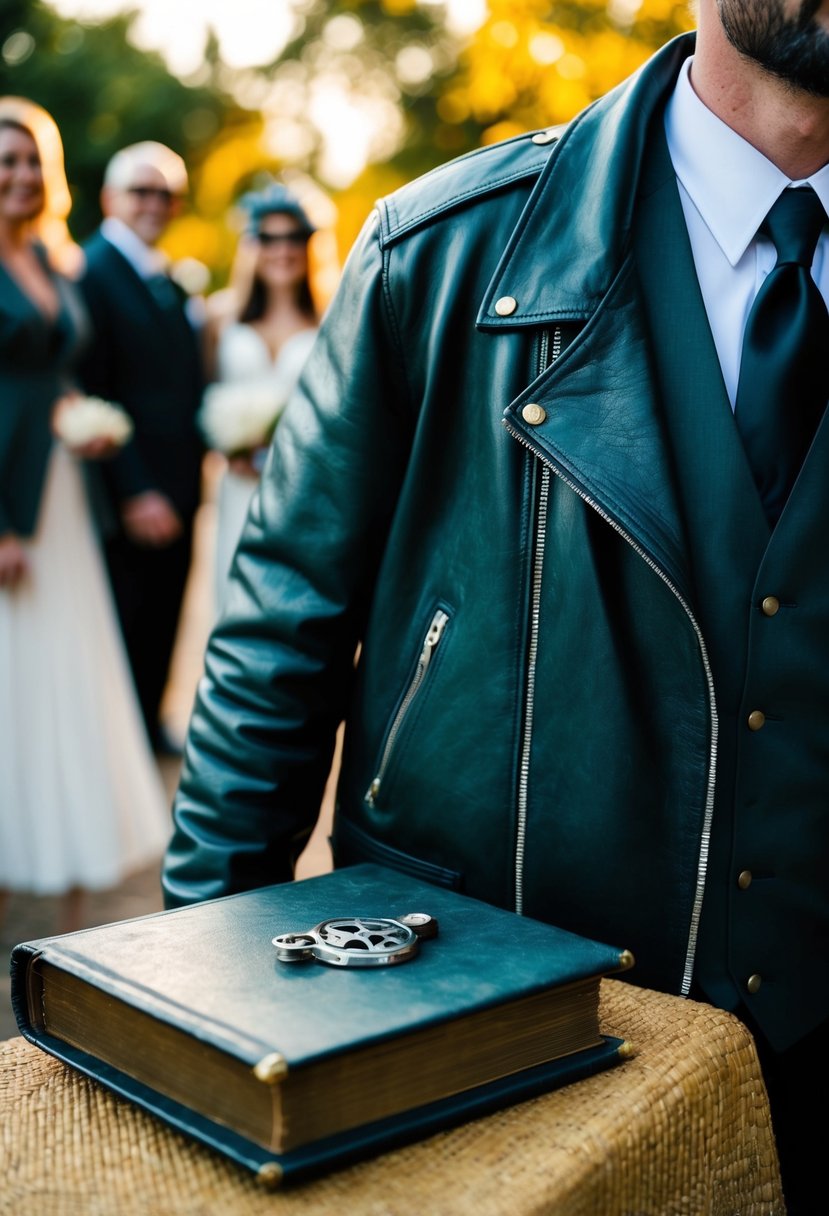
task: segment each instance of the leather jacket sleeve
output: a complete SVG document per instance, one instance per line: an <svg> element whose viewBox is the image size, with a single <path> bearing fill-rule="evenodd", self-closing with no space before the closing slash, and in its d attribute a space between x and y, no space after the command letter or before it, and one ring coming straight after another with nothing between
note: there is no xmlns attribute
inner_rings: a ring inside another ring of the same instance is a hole
<svg viewBox="0 0 829 1216"><path fill-rule="evenodd" d="M406 397L403 350L384 289L383 254L373 218L355 247L296 392L281 421L235 559L225 614L211 637L190 726L180 785L174 808L175 832L164 864L163 884L168 907L291 879L294 862L314 826L330 767L336 731L343 717L368 602L406 462L412 427L412 409Z"/></svg>

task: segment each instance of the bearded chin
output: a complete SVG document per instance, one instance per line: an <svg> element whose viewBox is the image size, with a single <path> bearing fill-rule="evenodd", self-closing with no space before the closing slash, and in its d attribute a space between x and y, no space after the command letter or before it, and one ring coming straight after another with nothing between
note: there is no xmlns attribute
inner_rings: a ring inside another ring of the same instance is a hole
<svg viewBox="0 0 829 1216"><path fill-rule="evenodd" d="M793 88L820 97L829 97L829 33L815 18L821 6L821 0L803 0L796 16L786 15L784 0L754 0L753 4L741 0L718 0L719 13L726 36L735 49Z"/></svg>

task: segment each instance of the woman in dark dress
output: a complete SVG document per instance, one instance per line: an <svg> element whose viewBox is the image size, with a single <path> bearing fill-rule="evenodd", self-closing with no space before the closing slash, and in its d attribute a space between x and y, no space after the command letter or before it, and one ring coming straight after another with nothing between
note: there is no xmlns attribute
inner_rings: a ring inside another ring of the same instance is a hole
<svg viewBox="0 0 829 1216"><path fill-rule="evenodd" d="M126 871L159 858L169 833L163 790L142 729L88 507L78 458L106 455L107 441L98 438L70 451L52 431L57 414L76 405L71 368L87 322L70 281L55 269L55 260L73 250L55 200L67 196L58 131L43 109L18 98L0 98L0 825L0 916L9 890L63 896L60 930L75 927L81 918L81 891L112 886Z"/></svg>

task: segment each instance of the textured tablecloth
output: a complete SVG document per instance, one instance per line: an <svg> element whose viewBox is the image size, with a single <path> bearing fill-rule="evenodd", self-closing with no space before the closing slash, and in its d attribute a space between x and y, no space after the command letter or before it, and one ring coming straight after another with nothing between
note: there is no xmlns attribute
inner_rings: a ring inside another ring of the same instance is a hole
<svg viewBox="0 0 829 1216"><path fill-rule="evenodd" d="M631 1041L637 1053L617 1067L557 1091L309 1183L267 1193L251 1175L125 1103L18 1037L0 1044L0 1213L21 1216L288 1216L536 1216L775 1216L785 1213L766 1096L751 1036L735 1018L704 1005L606 980L602 982L602 1031Z"/></svg>

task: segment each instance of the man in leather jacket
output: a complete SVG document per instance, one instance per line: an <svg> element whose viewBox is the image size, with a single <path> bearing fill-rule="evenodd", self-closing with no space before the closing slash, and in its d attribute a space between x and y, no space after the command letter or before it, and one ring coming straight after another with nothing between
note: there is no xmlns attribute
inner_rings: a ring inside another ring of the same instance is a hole
<svg viewBox="0 0 829 1216"><path fill-rule="evenodd" d="M701 0L698 35L671 42L637 74L558 133L545 130L470 154L379 203L352 255L292 405L284 416L235 561L227 612L212 637L189 736L163 884L170 907L287 879L315 821L340 720L347 724L333 836L335 864L372 859L634 951L633 981L734 1009L753 1028L764 1063L791 1210L808 1210L820 1157L816 1124L803 1116L804 1094L827 1080L829 897L829 572L821 555L829 511L829 426L820 426L778 521L765 513L733 412L745 318L776 253L761 225L768 210L789 185L807 183L829 207L829 4L788 0ZM829 250L825 229L811 269L824 296L829 292Z"/></svg>

